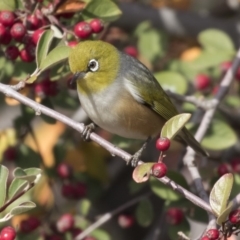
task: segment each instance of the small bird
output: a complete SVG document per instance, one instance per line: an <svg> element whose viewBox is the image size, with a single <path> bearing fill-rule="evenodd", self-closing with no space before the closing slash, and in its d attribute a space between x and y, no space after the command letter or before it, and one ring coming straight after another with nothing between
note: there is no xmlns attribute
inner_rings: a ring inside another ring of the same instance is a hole
<svg viewBox="0 0 240 240"><path fill-rule="evenodd" d="M83 108L91 120L100 127L112 133L126 138L147 140L159 134L165 122L174 116L178 114L178 112L168 96L157 81L148 68L136 59L124 53L119 51L111 44L99 40L95 41L88 40L81 42L70 51L69 58L69 63L70 69L74 75L71 81L76 82L78 95ZM183 128L177 136L176 140L186 144L193 148L197 152L207 157L207 154L187 129ZM136 165L136 158L133 164Z"/></svg>

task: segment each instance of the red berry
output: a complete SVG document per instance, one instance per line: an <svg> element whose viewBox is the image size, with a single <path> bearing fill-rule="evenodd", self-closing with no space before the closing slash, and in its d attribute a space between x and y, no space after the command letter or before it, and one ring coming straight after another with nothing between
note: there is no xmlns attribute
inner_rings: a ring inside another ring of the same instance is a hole
<svg viewBox="0 0 240 240"><path fill-rule="evenodd" d="M17 149L14 147L8 147L3 154L5 160L7 160L11 161L16 160L17 156Z"/></svg>
<svg viewBox="0 0 240 240"><path fill-rule="evenodd" d="M82 231L80 228L72 228L71 230L71 234L73 238L77 237Z"/></svg>
<svg viewBox="0 0 240 240"><path fill-rule="evenodd" d="M161 178L165 176L167 171L167 168L165 164L161 162L157 163L155 163L152 167L152 175L158 178Z"/></svg>
<svg viewBox="0 0 240 240"><path fill-rule="evenodd" d="M21 41L23 43L26 45L31 44L33 44L32 36L25 34L27 35L24 35Z"/></svg>
<svg viewBox="0 0 240 240"><path fill-rule="evenodd" d="M235 76L237 81L240 81L240 68L238 68Z"/></svg>
<svg viewBox="0 0 240 240"><path fill-rule="evenodd" d="M124 214L120 214L122 215L119 215L118 219L118 223L120 226L120 227L124 228L128 228L132 226L134 222L134 220L133 216Z"/></svg>
<svg viewBox="0 0 240 240"><path fill-rule="evenodd" d="M63 178L67 178L71 177L72 171L72 169L68 164L64 163L60 163L57 168L57 172L59 176L59 177Z"/></svg>
<svg viewBox="0 0 240 240"><path fill-rule="evenodd" d="M76 41L69 41L68 44L69 47L74 47L79 43Z"/></svg>
<svg viewBox="0 0 240 240"><path fill-rule="evenodd" d="M206 236L205 236L200 239L202 240L211 240Z"/></svg>
<svg viewBox="0 0 240 240"><path fill-rule="evenodd" d="M38 42L40 38L44 31L43 29L39 29L35 31L34 32L32 36L32 40L35 45L37 45Z"/></svg>
<svg viewBox="0 0 240 240"><path fill-rule="evenodd" d="M228 61L226 62L224 62L220 64L220 67L224 74L227 70L228 72L228 69L232 66L232 62Z"/></svg>
<svg viewBox="0 0 240 240"><path fill-rule="evenodd" d="M211 81L209 77L210 76L208 76L204 74L199 74L195 79L195 86L197 90L203 90L207 89L210 85Z"/></svg>
<svg viewBox="0 0 240 240"><path fill-rule="evenodd" d="M11 35L15 40L20 41L21 41L21 40L26 33L26 29L22 23L16 23L11 27L10 31Z"/></svg>
<svg viewBox="0 0 240 240"><path fill-rule="evenodd" d="M234 211L230 212L229 217L229 221L233 224L239 224L240 222L240 209L235 209L237 210L232 210Z"/></svg>
<svg viewBox="0 0 240 240"><path fill-rule="evenodd" d="M39 96L45 95L48 96L55 96L58 92L58 86L56 81L52 81L48 78L47 78L42 81L36 84L34 88L35 94Z"/></svg>
<svg viewBox="0 0 240 240"><path fill-rule="evenodd" d="M10 33L8 29L2 25L0 23L0 43L6 45L8 45L10 42L12 38Z"/></svg>
<svg viewBox="0 0 240 240"><path fill-rule="evenodd" d="M62 195L67 198L73 199L75 195L74 186L70 183L66 183L68 184L63 184L61 190Z"/></svg>
<svg viewBox="0 0 240 240"><path fill-rule="evenodd" d="M171 143L169 139L164 137L159 137L161 138L157 139L156 144L156 148L161 151L165 151L169 149L170 145L170 143Z"/></svg>
<svg viewBox="0 0 240 240"><path fill-rule="evenodd" d="M20 57L22 61L27 62L32 62L34 59L34 57L28 52L26 48L25 48L21 50L20 53Z"/></svg>
<svg viewBox="0 0 240 240"><path fill-rule="evenodd" d="M93 33L100 33L104 28L103 22L99 19L94 19L90 22L90 26L91 28Z"/></svg>
<svg viewBox="0 0 240 240"><path fill-rule="evenodd" d="M1 12L0 13L0 23L7 27L11 27L13 25L15 18L14 13L9 11L3 11Z"/></svg>
<svg viewBox="0 0 240 240"><path fill-rule="evenodd" d="M177 225L181 223L183 219L184 215L183 216L183 211L181 209L177 208L169 208L167 211L166 215L167 221L169 224L173 225Z"/></svg>
<svg viewBox="0 0 240 240"><path fill-rule="evenodd" d="M41 18L40 20L37 16L33 14L33 15L28 16L27 19L27 28L30 30L35 30L39 28L40 26L41 28L42 23Z"/></svg>
<svg viewBox="0 0 240 240"><path fill-rule="evenodd" d="M231 165L227 163L222 163L224 164L220 164L217 170L219 176L221 176L227 173L232 172L232 170Z"/></svg>
<svg viewBox="0 0 240 240"><path fill-rule="evenodd" d="M74 197L75 199L79 199L85 197L86 193L86 186L85 184L81 182L77 182L76 184L75 182L74 189Z"/></svg>
<svg viewBox="0 0 240 240"><path fill-rule="evenodd" d="M1 240L14 240L16 236L16 234L15 229L9 226L7 227L5 227L1 230L0 237Z"/></svg>
<svg viewBox="0 0 240 240"><path fill-rule="evenodd" d="M128 46L124 48L124 52L129 55L136 58L138 55L138 51L136 47L134 46Z"/></svg>
<svg viewBox="0 0 240 240"><path fill-rule="evenodd" d="M7 58L11 60L15 60L19 55L19 51L17 47L15 46L8 46L5 51L5 54Z"/></svg>
<svg viewBox="0 0 240 240"><path fill-rule="evenodd" d="M219 231L216 229L209 229L206 233L207 237L211 240L217 240L219 237Z"/></svg>
<svg viewBox="0 0 240 240"><path fill-rule="evenodd" d="M84 39L88 38L92 33L92 30L90 26L87 22L81 22L77 23L74 27L74 32L77 37Z"/></svg>
<svg viewBox="0 0 240 240"><path fill-rule="evenodd" d="M240 173L240 158L238 158L231 160L231 162L230 163L232 168L234 172L239 173Z"/></svg>
<svg viewBox="0 0 240 240"><path fill-rule="evenodd" d="M57 230L62 233L66 232L67 231L68 231L74 227L74 221L75 223L73 216L70 214L66 214L62 215L59 219L56 224Z"/></svg>
<svg viewBox="0 0 240 240"><path fill-rule="evenodd" d="M41 223L38 218L34 217L28 217L30 218L21 221L20 224L20 231L23 233L28 233L33 231L40 226Z"/></svg>

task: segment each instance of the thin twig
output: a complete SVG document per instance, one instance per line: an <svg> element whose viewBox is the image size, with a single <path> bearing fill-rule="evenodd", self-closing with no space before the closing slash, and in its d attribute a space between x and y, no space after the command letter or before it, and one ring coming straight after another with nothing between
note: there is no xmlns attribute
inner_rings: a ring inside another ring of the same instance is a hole
<svg viewBox="0 0 240 240"><path fill-rule="evenodd" d="M216 103L214 107L206 111L201 122L199 127L195 135L196 140L201 141L205 135L212 121L215 112L220 102L224 97L228 91L229 87L233 80L238 67L240 62L240 49L239 49L231 67L227 72L224 77L221 83L218 91L214 99L215 99ZM195 163L195 154L194 150L189 147L187 147L187 151L183 159L184 164L187 166L190 173L194 182L197 192L202 199L207 202L208 202L208 196L205 190L204 189L202 182L201 177Z"/></svg>
<svg viewBox="0 0 240 240"><path fill-rule="evenodd" d="M116 215L120 213L124 210L139 202L149 196L152 193L148 193L137 197L122 205L110 212L106 213L100 217L97 221L92 224L77 236L74 240L81 240L83 239L93 231L98 228L104 224Z"/></svg>
<svg viewBox="0 0 240 240"><path fill-rule="evenodd" d="M84 129L84 124L79 123L69 118L62 114L42 105L15 91L9 86L5 84L0 83L0 92L19 101L19 102L30 107L35 111L37 115L44 114L64 123L77 131L81 133ZM163 177L158 180L167 185L179 193L192 202L196 205L209 212L212 213L211 208L208 203L204 202L203 200L182 187L167 177ZM115 146L106 140L102 138L93 132L89 135L91 140L97 143L108 151L113 155L118 156L127 162L132 159L132 155ZM142 161L139 161L139 165L143 163Z"/></svg>

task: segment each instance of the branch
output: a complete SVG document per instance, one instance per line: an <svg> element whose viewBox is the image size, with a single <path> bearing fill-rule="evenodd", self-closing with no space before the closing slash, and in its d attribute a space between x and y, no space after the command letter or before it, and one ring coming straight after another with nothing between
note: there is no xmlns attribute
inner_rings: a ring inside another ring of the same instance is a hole
<svg viewBox="0 0 240 240"><path fill-rule="evenodd" d="M84 124L79 123L69 118L64 115L53 110L34 101L25 96L22 95L14 90L11 86L4 84L0 83L0 91L7 96L13 98L17 100L23 104L28 106L32 108L36 113L36 115L44 114L64 123L79 132L82 133L84 129ZM174 190L178 192L196 205L209 212L212 213L212 210L208 203L204 202L203 200L182 187L167 177L163 177L158 180L172 188ZM89 135L91 140L97 143L108 151L114 156L118 156L127 162L132 158L132 155L115 146L99 136L93 132ZM143 163L142 161L139 161L139 165Z"/></svg>
<svg viewBox="0 0 240 240"><path fill-rule="evenodd" d="M124 210L135 204L139 202L143 199L149 196L151 194L147 193L149 194L142 195L135 198L126 203L125 203L114 210L110 212L106 213L99 218L98 220L88 227L75 238L74 240L81 240L83 239L93 231L98 228L102 225L104 224L111 219L111 218L120 213Z"/></svg>
<svg viewBox="0 0 240 240"><path fill-rule="evenodd" d="M213 100L216 102L214 107L206 111L204 115L200 125L195 135L196 140L201 141L205 135L209 127L214 115L217 108L219 104L226 94L229 88L229 87L233 80L238 67L240 62L240 49L239 49L231 67L227 72L224 77L221 83L218 91L216 95ZM204 189L199 172L196 166L195 159L195 154L194 150L189 147L187 147L187 152L184 157L183 160L184 164L188 167L188 171L189 170L195 185L197 191L199 195L204 201L208 202L208 198L207 194Z"/></svg>

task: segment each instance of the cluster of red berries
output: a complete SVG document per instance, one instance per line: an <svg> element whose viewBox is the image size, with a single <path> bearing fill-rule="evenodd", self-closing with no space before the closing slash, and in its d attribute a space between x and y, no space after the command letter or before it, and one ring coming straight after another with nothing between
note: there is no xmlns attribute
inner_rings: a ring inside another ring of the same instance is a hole
<svg viewBox="0 0 240 240"><path fill-rule="evenodd" d="M63 196L66 198L70 199L77 200L86 196L86 192L87 190L86 185L82 182L78 181L74 181L73 172L72 168L67 164L65 163L60 163L57 167L57 172L58 176L62 179L63 183L61 191Z"/></svg>
<svg viewBox="0 0 240 240"><path fill-rule="evenodd" d="M74 27L74 32L76 36L82 39L84 39L88 38L94 33L100 33L104 28L103 22L99 19L93 19L93 20L89 22L90 23L84 21L77 23Z"/></svg>
<svg viewBox="0 0 240 240"><path fill-rule="evenodd" d="M218 166L217 171L219 176L221 176L227 173L240 173L240 158L235 158L231 160L230 163L223 163Z"/></svg>
<svg viewBox="0 0 240 240"><path fill-rule="evenodd" d="M4 151L3 155L3 159L9 161L14 161L16 160L18 155L17 150L18 149L14 146L10 146Z"/></svg>
<svg viewBox="0 0 240 240"><path fill-rule="evenodd" d="M45 25L45 19L39 10L35 12L37 13L28 16L24 19L16 16L13 12L9 11L0 11L0 44L6 45L5 52L6 57L11 60L16 60L19 56L23 62L32 62L35 58L35 48L38 41L40 37L44 30L39 28Z"/></svg>

